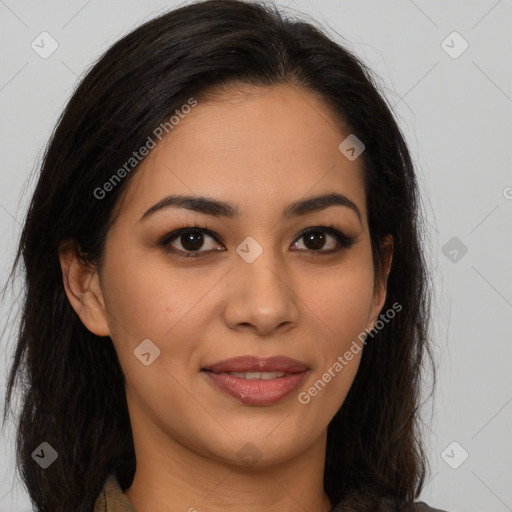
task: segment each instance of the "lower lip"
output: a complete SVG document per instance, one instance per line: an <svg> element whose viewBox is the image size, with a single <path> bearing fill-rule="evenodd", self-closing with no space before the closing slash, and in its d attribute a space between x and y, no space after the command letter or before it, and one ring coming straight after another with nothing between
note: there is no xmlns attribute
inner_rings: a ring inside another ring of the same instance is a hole
<svg viewBox="0 0 512 512"><path fill-rule="evenodd" d="M238 377L225 373L216 373L209 371L203 371L206 375L215 386L229 395L246 404L253 405L270 405L278 402L292 393L296 390L307 371L293 373L289 373L282 377L268 380L256 379L250 380Z"/></svg>

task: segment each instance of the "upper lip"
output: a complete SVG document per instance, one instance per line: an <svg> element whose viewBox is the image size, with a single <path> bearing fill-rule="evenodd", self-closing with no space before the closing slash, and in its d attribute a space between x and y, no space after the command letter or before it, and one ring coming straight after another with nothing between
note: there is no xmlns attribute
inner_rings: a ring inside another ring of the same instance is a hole
<svg viewBox="0 0 512 512"><path fill-rule="evenodd" d="M215 373L226 372L268 372L279 371L289 373L302 372L308 369L306 365L299 361L282 355L264 358L253 356L240 356L221 361L204 367L203 370L211 371Z"/></svg>

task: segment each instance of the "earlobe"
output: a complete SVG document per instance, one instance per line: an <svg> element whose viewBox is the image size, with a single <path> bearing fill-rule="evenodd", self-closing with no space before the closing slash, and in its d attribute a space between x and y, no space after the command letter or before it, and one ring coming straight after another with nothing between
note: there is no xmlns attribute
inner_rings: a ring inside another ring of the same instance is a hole
<svg viewBox="0 0 512 512"><path fill-rule="evenodd" d="M97 269L81 260L75 243L67 242L60 245L59 252L59 257L63 278L63 282L66 294L71 305L87 329L98 336L110 336L110 332L107 320L107 315L105 310L105 306Z"/></svg>

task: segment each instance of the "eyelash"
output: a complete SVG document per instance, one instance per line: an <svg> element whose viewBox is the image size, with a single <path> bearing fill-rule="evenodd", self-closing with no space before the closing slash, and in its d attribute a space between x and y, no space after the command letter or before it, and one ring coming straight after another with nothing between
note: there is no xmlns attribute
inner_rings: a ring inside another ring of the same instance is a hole
<svg viewBox="0 0 512 512"><path fill-rule="evenodd" d="M187 225L179 228L165 235L158 243L158 245L175 254L179 257L189 258L192 257L202 257L212 252L211 250L205 251L184 251L170 247L170 243L177 239L182 235L186 233L195 233L206 234L213 238L217 243L221 243L215 233L205 227L194 224L194 226ZM346 235L332 226L315 226L308 228L300 233L293 243L295 243L310 233L322 232L327 233L333 236L339 244L338 248L325 251L323 250L299 250L317 254L332 254L351 247L356 242L356 237Z"/></svg>

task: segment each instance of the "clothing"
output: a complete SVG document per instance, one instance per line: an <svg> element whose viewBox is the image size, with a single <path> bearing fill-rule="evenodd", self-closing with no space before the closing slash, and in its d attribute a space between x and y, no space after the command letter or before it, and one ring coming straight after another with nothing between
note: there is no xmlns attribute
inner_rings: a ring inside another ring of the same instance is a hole
<svg viewBox="0 0 512 512"><path fill-rule="evenodd" d="M447 511L431 507L422 501L414 502L398 502L397 500L390 497L382 497L377 505L375 506L356 507L349 504L338 504L329 512L352 512L356 510L359 511L363 510L366 512L445 512Z"/></svg>
<svg viewBox="0 0 512 512"><path fill-rule="evenodd" d="M102 490L95 502L93 512L137 512L131 504L121 488L115 474L109 474Z"/></svg>
<svg viewBox="0 0 512 512"><path fill-rule="evenodd" d="M121 488L115 474L109 474L106 480L103 488L94 505L94 512L137 512L131 504ZM410 503L399 506L390 498L383 498L382 502L377 510L367 511L370 512L447 512L442 510L431 508L423 502ZM333 508L332 512L345 512L346 508L339 504Z"/></svg>

